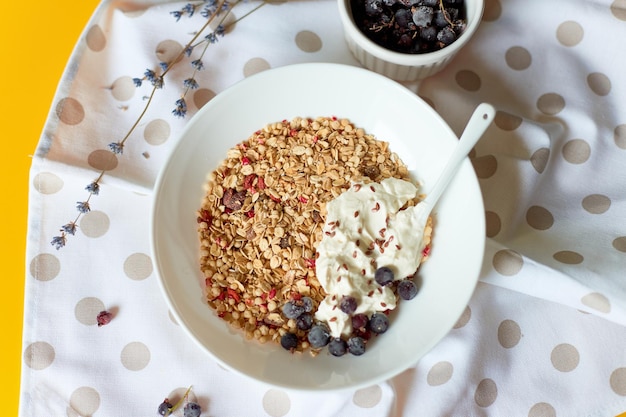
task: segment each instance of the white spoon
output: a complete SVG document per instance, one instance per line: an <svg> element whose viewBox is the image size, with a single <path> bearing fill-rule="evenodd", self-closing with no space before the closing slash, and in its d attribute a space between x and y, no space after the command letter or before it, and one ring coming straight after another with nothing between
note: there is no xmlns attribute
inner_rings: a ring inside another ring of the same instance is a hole
<svg viewBox="0 0 626 417"><path fill-rule="evenodd" d="M423 201L418 205L422 205L421 210L421 215L427 217L433 208L456 173L461 164L494 119L495 114L495 110L493 106L487 103L481 103L475 110L468 122L452 154L445 167L434 186Z"/></svg>

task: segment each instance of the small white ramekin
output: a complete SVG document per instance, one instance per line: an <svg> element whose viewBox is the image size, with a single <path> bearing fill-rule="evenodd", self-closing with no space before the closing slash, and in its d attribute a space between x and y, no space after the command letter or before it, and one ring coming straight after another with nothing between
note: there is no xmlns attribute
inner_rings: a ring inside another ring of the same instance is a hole
<svg viewBox="0 0 626 417"><path fill-rule="evenodd" d="M345 39L350 50L355 57L365 68L388 77L397 81L417 81L434 74L443 68L471 38L479 26L484 10L484 0L465 0L467 20L466 28L460 37L451 44L440 50L421 54L411 54L392 51L377 44L371 40L357 27L351 12L350 0L337 0L340 18L343 26Z"/></svg>

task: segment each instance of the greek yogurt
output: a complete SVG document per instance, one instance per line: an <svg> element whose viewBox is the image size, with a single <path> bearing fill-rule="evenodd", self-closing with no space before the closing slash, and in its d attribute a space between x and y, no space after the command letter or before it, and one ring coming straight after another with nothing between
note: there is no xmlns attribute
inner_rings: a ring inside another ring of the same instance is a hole
<svg viewBox="0 0 626 417"><path fill-rule="evenodd" d="M339 304L343 296L352 296L358 301L357 309L353 314L363 313L369 317L375 312L395 309L396 297L390 286L380 286L375 279L375 273L378 267L388 266L394 273L394 279L399 280L412 276L420 265L425 244L423 235L427 219L420 204L400 210L409 201L417 196L419 188L409 181L389 177L379 183L353 183L349 189L327 204L327 218L323 231L323 237L317 248L316 275L327 295L317 308L315 318L328 324L332 337L349 336L352 332L351 316L341 311Z"/></svg>

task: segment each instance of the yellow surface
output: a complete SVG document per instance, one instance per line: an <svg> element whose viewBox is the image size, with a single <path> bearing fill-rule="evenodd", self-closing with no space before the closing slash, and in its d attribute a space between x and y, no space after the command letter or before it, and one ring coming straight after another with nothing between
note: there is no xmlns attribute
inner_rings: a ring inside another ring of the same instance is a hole
<svg viewBox="0 0 626 417"><path fill-rule="evenodd" d="M30 3L16 1L3 3L0 24L2 59L0 69L0 119L3 150L0 154L2 213L4 236L2 240L2 270L3 294L0 306L0 315L2 322L2 346L0 353L3 377L0 381L3 415L16 417L18 408L20 373L22 360L21 347L24 286L26 261L25 254L27 219L28 175L33 154L46 119L57 86L73 48L82 31L98 4L98 0L57 0Z"/></svg>
<svg viewBox="0 0 626 417"><path fill-rule="evenodd" d="M26 268L25 250L27 222L28 174L33 154L46 119L58 83L78 38L98 4L99 0L54 0L29 5L21 2L9 2L2 7L0 30L1 35L2 55L0 94L0 121L2 128L1 176L2 214L4 235L2 240L3 262L3 299L0 305L3 338L0 367L3 371L3 377L0 381L4 416L17 415L22 354L21 348L24 284ZM617 417L626 417L625 412Z"/></svg>

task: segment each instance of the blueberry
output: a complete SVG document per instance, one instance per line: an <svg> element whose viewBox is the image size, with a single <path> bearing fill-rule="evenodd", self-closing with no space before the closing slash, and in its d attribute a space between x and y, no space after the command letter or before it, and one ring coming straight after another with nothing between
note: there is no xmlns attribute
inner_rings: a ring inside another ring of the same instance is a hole
<svg viewBox="0 0 626 417"><path fill-rule="evenodd" d="M303 312L304 314L305 309L302 305L298 305L293 301L289 301L283 305L282 311L284 316L289 319L295 319L299 317Z"/></svg>
<svg viewBox="0 0 626 417"><path fill-rule="evenodd" d="M383 313L374 313L371 317L369 321L369 327L372 332L377 334L381 334L388 330L389 325L389 321L387 316Z"/></svg>
<svg viewBox="0 0 626 417"><path fill-rule="evenodd" d="M199 417L202 411L200 405L194 402L188 402L185 406L183 410L184 412L183 417Z"/></svg>
<svg viewBox="0 0 626 417"><path fill-rule="evenodd" d="M452 28L448 26L443 28L439 31L437 35L437 39L445 45L449 45L455 41L456 39L456 34Z"/></svg>
<svg viewBox="0 0 626 417"><path fill-rule="evenodd" d="M366 0L365 3L365 11L368 16L376 16L381 14L383 10L383 6L381 1L379 0Z"/></svg>
<svg viewBox="0 0 626 417"><path fill-rule="evenodd" d="M352 336L354 337L349 338L347 342L347 351L353 355L357 356L361 355L365 353L366 345L365 341L362 337L356 336Z"/></svg>
<svg viewBox="0 0 626 417"><path fill-rule="evenodd" d="M367 326L368 322L368 318L365 314L359 313L361 314L356 314L352 316L351 320L352 324L353 329L365 329Z"/></svg>
<svg viewBox="0 0 626 417"><path fill-rule="evenodd" d="M388 285L394 281L394 275L393 271L388 267L384 266L379 268L378 268L375 273L375 279L378 284L382 286Z"/></svg>
<svg viewBox="0 0 626 417"><path fill-rule="evenodd" d="M328 347L328 349L331 354L332 355L337 357L342 356L347 352L347 345L345 341L343 339L339 338L334 338L329 342Z"/></svg>
<svg viewBox="0 0 626 417"><path fill-rule="evenodd" d="M419 6L413 13L412 18L416 26L420 27L425 27L430 25L433 19L433 15L434 13L433 8L426 6Z"/></svg>
<svg viewBox="0 0 626 417"><path fill-rule="evenodd" d="M305 296L301 298L300 302L303 308L304 308L304 312L311 312L313 309L313 301L310 297L306 296Z"/></svg>
<svg viewBox="0 0 626 417"><path fill-rule="evenodd" d="M173 408L173 406L169 401L167 398L158 406L158 410L157 410L159 415L164 416Z"/></svg>
<svg viewBox="0 0 626 417"><path fill-rule="evenodd" d="M421 28L419 31L420 37L424 40L428 42L433 42L436 40L437 36L437 29L433 26L427 26L429 27Z"/></svg>
<svg viewBox="0 0 626 417"><path fill-rule="evenodd" d="M281 338L280 342L282 347L287 350L291 350L296 348L298 344L298 339L297 335L293 333L287 332Z"/></svg>
<svg viewBox="0 0 626 417"><path fill-rule="evenodd" d="M314 324L308 333L307 338L312 348L320 348L327 345L329 343L330 335L328 329L325 325L321 324Z"/></svg>
<svg viewBox="0 0 626 417"><path fill-rule="evenodd" d="M302 313L296 320L296 324L297 328L304 331L309 330L312 326L313 322L313 318L311 314L309 313Z"/></svg>
<svg viewBox="0 0 626 417"><path fill-rule="evenodd" d="M421 0L419 3L419 5L424 6L435 7L439 7L439 1L441 0Z"/></svg>
<svg viewBox="0 0 626 417"><path fill-rule="evenodd" d="M398 284L397 291L401 298L405 300L410 300L414 298L417 294L418 290L414 282L410 278L402 281Z"/></svg>
<svg viewBox="0 0 626 417"><path fill-rule="evenodd" d="M356 310L357 306L357 302L355 298L347 295L342 297L339 307L341 311L349 315L353 313Z"/></svg>
<svg viewBox="0 0 626 417"><path fill-rule="evenodd" d="M407 28L412 21L412 15L410 11L411 10L400 8L402 9L398 9L395 13L395 21L399 27L403 28Z"/></svg>

